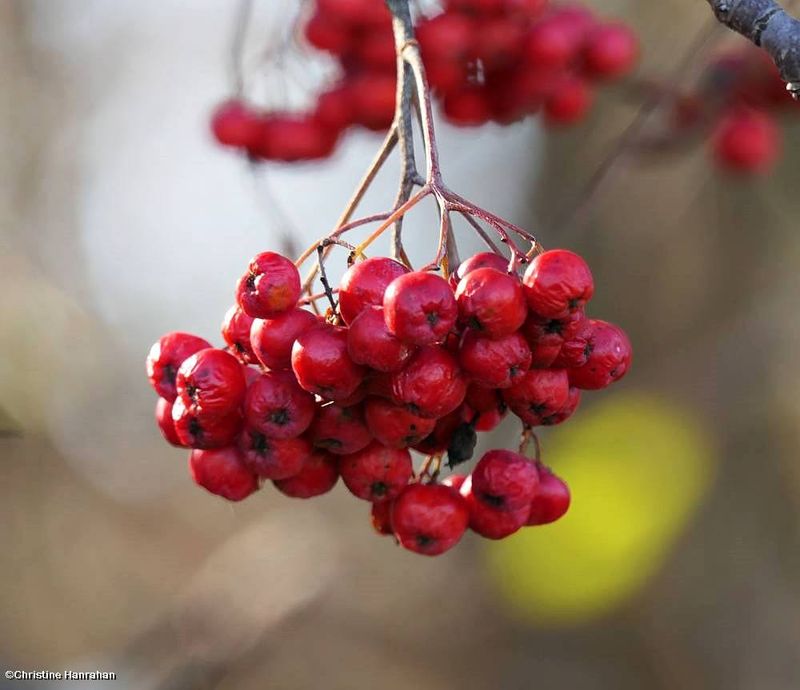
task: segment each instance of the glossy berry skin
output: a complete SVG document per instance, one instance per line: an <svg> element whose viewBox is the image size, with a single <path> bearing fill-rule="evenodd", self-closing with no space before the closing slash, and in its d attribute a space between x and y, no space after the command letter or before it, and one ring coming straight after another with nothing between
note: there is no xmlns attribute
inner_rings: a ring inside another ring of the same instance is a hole
<svg viewBox="0 0 800 690"><path fill-rule="evenodd" d="M499 510L515 511L528 506L536 493L539 481L538 472L534 464L526 457L514 452L500 449L487 451L475 466L472 475L472 492L482 501Z"/></svg>
<svg viewBox="0 0 800 690"><path fill-rule="evenodd" d="M530 348L523 336L516 332L498 339L490 339L468 329L462 339L459 352L459 363L466 374L475 382L481 385L497 388L508 388L530 368L532 359Z"/></svg>
<svg viewBox="0 0 800 690"><path fill-rule="evenodd" d="M712 135L711 143L713 156L718 165L725 170L736 173L766 173L772 168L778 156L781 142L780 131L774 118L765 112L753 109L735 109L721 119Z"/></svg>
<svg viewBox="0 0 800 690"><path fill-rule="evenodd" d="M415 351L414 346L404 343L391 333L386 325L382 307L372 306L366 308L351 322L347 333L348 351L354 362L382 372L395 372L401 370Z"/></svg>
<svg viewBox="0 0 800 690"><path fill-rule="evenodd" d="M242 149L249 149L257 140L260 133L260 118L245 103L234 99L221 104L214 112L211 119L211 132L220 145Z"/></svg>
<svg viewBox="0 0 800 690"><path fill-rule="evenodd" d="M578 408L581 400L581 390L575 387L570 387L567 401L563 407L557 412L541 419L542 425L548 426L552 426L560 424L570 418Z"/></svg>
<svg viewBox="0 0 800 690"><path fill-rule="evenodd" d="M346 324L351 324L358 314L369 306L382 306L386 289L390 283L400 276L409 273L408 269L400 263L387 257L373 257L362 262L356 263L347 270L341 280L339 295L339 308L342 318Z"/></svg>
<svg viewBox="0 0 800 690"><path fill-rule="evenodd" d="M545 420L559 412L568 401L569 391L569 380L566 369L531 369L510 388L503 391L503 397L509 408L526 424L534 426L543 424Z"/></svg>
<svg viewBox="0 0 800 690"><path fill-rule="evenodd" d="M583 70L594 78L601 79L613 79L621 76L629 71L634 65L640 52L637 38L633 31L627 26L622 24L608 24L596 27L587 35L583 49Z"/></svg>
<svg viewBox="0 0 800 690"><path fill-rule="evenodd" d="M459 492L461 488L467 479L467 476L461 474L453 473L441 481L441 484L448 486Z"/></svg>
<svg viewBox="0 0 800 690"><path fill-rule="evenodd" d="M253 320L249 336L252 351L259 362L270 369L288 369L291 365L291 353L294 342L303 332L319 324L317 317L311 312L297 308L293 308L273 318Z"/></svg>
<svg viewBox="0 0 800 690"><path fill-rule="evenodd" d="M384 317L389 331L405 342L417 345L429 345L443 341L455 325L458 314L457 304L452 290L445 279L428 272L418 271L401 276L393 281L388 287L384 296Z"/></svg>
<svg viewBox="0 0 800 690"><path fill-rule="evenodd" d="M525 524L529 526L549 524L559 519L568 511L571 500L570 492L567 484L544 465L540 461L537 465L540 479L539 487L530 507L530 514Z"/></svg>
<svg viewBox="0 0 800 690"><path fill-rule="evenodd" d="M560 351L553 363L554 367L571 369L581 367L586 363L593 348L593 334L595 321L590 319L585 319L581 323L576 332L562 344Z"/></svg>
<svg viewBox="0 0 800 690"><path fill-rule="evenodd" d="M243 426L243 420L239 411L235 410L224 415L203 414L195 404L187 406L181 398L177 398L172 406L172 416L175 432L181 445L197 449L207 449L220 448L234 443Z"/></svg>
<svg viewBox="0 0 800 690"><path fill-rule="evenodd" d="M530 512L530 505L513 510L507 510L499 509L479 497L473 489L472 477L468 476L461 486L460 491L468 508L470 529L485 538L496 540L505 538L516 532L525 524Z"/></svg>
<svg viewBox="0 0 800 690"><path fill-rule="evenodd" d="M507 407L500 407L478 413L466 404L460 408L462 411L462 418L465 422L469 422L477 432L486 432L494 430L502 421L505 417L507 411Z"/></svg>
<svg viewBox="0 0 800 690"><path fill-rule="evenodd" d="M284 479L298 474L312 453L312 446L305 438L271 439L260 432L250 429L245 429L239 437L237 444L243 461L250 470L261 477L268 479Z"/></svg>
<svg viewBox="0 0 800 690"><path fill-rule="evenodd" d="M359 498L374 502L390 500L398 496L411 478L413 470L411 458L408 450L389 448L377 442L373 442L364 449L356 453L340 457L339 471L345 484L352 493Z"/></svg>
<svg viewBox="0 0 800 690"><path fill-rule="evenodd" d="M337 459L325 451L317 450L306 460L300 472L288 478L280 480L274 480L275 487L282 493L290 497L306 499L318 496L329 492L337 483L339 476Z"/></svg>
<svg viewBox="0 0 800 690"><path fill-rule="evenodd" d="M344 407L337 404L331 404L323 407L319 410L308 432L308 436L315 447L324 449L333 454L340 455L348 455L359 451L366 447L372 440L372 436L365 423L362 405Z"/></svg>
<svg viewBox="0 0 800 690"><path fill-rule="evenodd" d="M423 417L440 418L457 408L462 402L466 393L466 381L454 357L446 351L437 347L423 347L415 354L405 369L392 376L392 391L394 399L403 404L413 413Z"/></svg>
<svg viewBox="0 0 800 690"><path fill-rule="evenodd" d="M456 271L451 274L450 279L450 285L455 290L462 279L469 273L480 268L488 267L493 268L501 272L506 272L509 264L507 259L493 252L480 252L463 261L458 267Z"/></svg>
<svg viewBox="0 0 800 690"><path fill-rule="evenodd" d="M252 494L259 488L258 478L244 464L238 451L235 447L226 447L214 450L193 450L190 455L189 462L189 468L191 476L196 483L211 493L222 497L230 501L240 501Z"/></svg>
<svg viewBox="0 0 800 690"><path fill-rule="evenodd" d="M557 82L544 102L543 110L547 124L554 126L562 126L574 124L585 116L593 102L593 94L591 89L584 79L574 76L565 76Z"/></svg>
<svg viewBox="0 0 800 690"><path fill-rule="evenodd" d="M251 384L247 392L244 405L244 413L248 427L261 433L270 438L283 439L297 437L311 425L316 409L314 397L299 387L290 372L278 371L271 371L263 374Z"/></svg>
<svg viewBox="0 0 800 690"><path fill-rule="evenodd" d="M254 318L272 318L294 307L301 294L300 276L293 262L281 255L273 252L264 252L255 256L251 261L247 271L240 279L237 285L237 302L245 313Z"/></svg>
<svg viewBox="0 0 800 690"><path fill-rule="evenodd" d="M379 535L386 536L393 535L391 519L391 513L394 501L381 501L383 502L371 503L370 516L371 523L374 529Z"/></svg>
<svg viewBox="0 0 800 690"><path fill-rule="evenodd" d="M483 267L471 271L459 282L455 295L457 301L460 319L464 324L490 338L501 338L517 331L524 322L527 314L527 308L522 286L518 278L489 267Z"/></svg>
<svg viewBox="0 0 800 690"><path fill-rule="evenodd" d="M531 348L547 346L561 347L578 333L586 322L585 313L581 310L577 310L560 319L543 318L532 312L529 313L527 318L521 329L521 331Z"/></svg>
<svg viewBox="0 0 800 690"><path fill-rule="evenodd" d="M223 338L237 358L244 364L255 363L256 359L251 346L250 335L253 318L242 311L238 305L234 305L226 313L222 324L221 331Z"/></svg>
<svg viewBox="0 0 800 690"><path fill-rule="evenodd" d="M163 398L159 398L156 404L155 411L156 422L163 437L170 444L177 447L185 447L178 436L172 416L173 403Z"/></svg>
<svg viewBox="0 0 800 690"><path fill-rule="evenodd" d="M566 66L577 54L579 47L573 32L560 21L555 21L551 19L540 22L531 27L525 39L523 49L527 64L533 68L553 70Z"/></svg>
<svg viewBox="0 0 800 690"><path fill-rule="evenodd" d="M623 377L629 369L632 357L632 350L630 342L625 332L617 326L601 320L592 320L591 351L585 364L578 368L569 370L569 378L571 385L584 390L595 390L604 388Z"/></svg>
<svg viewBox="0 0 800 690"><path fill-rule="evenodd" d="M423 418L413 414L406 409L382 398L373 397L366 400L364 406L366 423L372 436L383 445L393 448L404 448L416 445L432 432L437 420Z"/></svg>
<svg viewBox="0 0 800 690"><path fill-rule="evenodd" d="M176 386L176 377L178 370L183 362L192 355L201 350L210 348L211 344L199 337L184 332L172 332L164 335L151 347L146 362L146 372L151 385L159 396L169 401L174 401L177 395Z"/></svg>
<svg viewBox="0 0 800 690"><path fill-rule="evenodd" d="M534 259L526 271L523 279L524 291L530 309L541 317L551 319L563 319L573 312L582 310L593 295L594 285L591 272L585 261L575 253L561 249L545 251Z"/></svg>
<svg viewBox="0 0 800 690"><path fill-rule="evenodd" d="M351 359L348 350L346 329L324 325L306 330L298 337L293 346L291 360L292 370L302 388L327 400L341 400L353 395L364 379L365 370Z"/></svg>
<svg viewBox="0 0 800 690"><path fill-rule="evenodd" d="M454 488L441 484L417 484L408 485L393 503L391 515L391 522L394 533L400 544L405 548L416 553L433 556L446 552L458 543L466 530L469 520L469 512L464 500Z"/></svg>
<svg viewBox="0 0 800 690"><path fill-rule="evenodd" d="M240 406L244 398L246 387L244 372L241 363L230 353L213 348L207 348L192 355L181 364L176 377L176 388L178 395L187 406L194 406L204 416L222 416L228 414Z"/></svg>

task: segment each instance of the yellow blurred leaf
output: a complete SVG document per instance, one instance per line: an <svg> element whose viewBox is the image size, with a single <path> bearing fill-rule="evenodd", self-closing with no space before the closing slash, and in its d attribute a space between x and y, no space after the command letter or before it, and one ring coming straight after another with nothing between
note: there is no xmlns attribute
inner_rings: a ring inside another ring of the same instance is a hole
<svg viewBox="0 0 800 690"><path fill-rule="evenodd" d="M487 543L488 574L515 616L544 625L578 624L605 614L635 594L661 566L710 485L715 463L708 437L700 421L685 410L649 395L629 394L611 395L547 436L542 459L568 481L572 492L572 508L560 522L549 526L526 528L507 540Z"/></svg>

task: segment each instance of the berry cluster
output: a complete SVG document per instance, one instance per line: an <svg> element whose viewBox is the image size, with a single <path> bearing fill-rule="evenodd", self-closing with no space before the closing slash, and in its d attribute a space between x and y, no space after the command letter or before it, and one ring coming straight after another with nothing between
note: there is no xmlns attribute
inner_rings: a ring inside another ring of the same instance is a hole
<svg viewBox="0 0 800 690"><path fill-rule="evenodd" d="M603 24L582 6L549 7L548 0L448 0L440 14L419 20L417 32L431 86L449 121L460 126L482 125L490 120L506 124L543 109L548 123L571 124L582 118L592 103L592 83L613 80L631 70L639 48L633 32L623 24ZM340 71L337 81L316 95L314 106L306 112L260 111L237 99L224 102L212 116L211 129L219 144L245 151L252 159L290 162L325 158L332 153L342 133L354 125L382 132L393 122L396 96L396 57L390 12L381 0L317 0L304 27L305 40L314 48L335 57Z"/></svg>
<svg viewBox="0 0 800 690"><path fill-rule="evenodd" d="M372 523L381 534L393 534L403 547L430 556L449 550L468 528L492 540L508 536L523 526L550 523L566 512L570 499L566 484L536 459L508 450L487 451L469 476L452 475L438 482L443 457L451 468L472 458L477 432L494 429L509 409L523 421L525 440L534 439L532 426L560 424L576 411L582 391L602 388L623 377L629 367L632 348L624 332L613 324L585 317L584 308L595 289L589 267L579 256L563 249L538 254L521 279L501 256L489 252L470 257L447 279L427 271L413 271L390 258L376 257L353 263L338 286L338 305L324 317L304 309L300 277L294 262L271 251L256 255L236 286L236 303L226 314L221 331L227 347L216 349L200 337L170 332L154 344L147 359L147 375L159 397L155 417L167 442L191 449L190 472L197 484L234 502L246 498L267 478L287 496L309 498L330 491L340 476L353 495L372 503ZM415 474L410 448L428 457Z"/></svg>

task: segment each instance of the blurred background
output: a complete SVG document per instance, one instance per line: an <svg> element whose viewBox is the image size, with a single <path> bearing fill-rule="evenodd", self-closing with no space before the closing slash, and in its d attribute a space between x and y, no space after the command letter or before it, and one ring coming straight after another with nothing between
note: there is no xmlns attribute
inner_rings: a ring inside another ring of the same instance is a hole
<svg viewBox="0 0 800 690"><path fill-rule="evenodd" d="M589 396L569 424L542 433L544 457L573 487L573 509L562 522L491 544L468 534L458 548L437 559L420 558L373 534L366 507L339 488L312 502L292 501L269 487L234 507L198 489L186 474L186 453L164 444L153 421L154 396L143 374L148 346L166 330L191 330L220 344L219 324L233 297L233 285L251 255L265 249L301 249L329 231L381 138L351 133L333 158L321 164L259 168L213 145L207 130L209 110L230 92L230 40L236 15L231 3L217 1L0 0L0 528L0 665L3 669L115 671L117 689L401 689L566 688L570 690L788 690L800 687L800 448L796 306L800 297L796 133L787 128L783 161L771 176L736 180L712 168L701 148L643 159L612 152L642 103L624 87L605 89L587 122L564 132L544 132L536 120L473 131L441 127L443 168L452 189L536 232L547 247L566 246L588 257L598 288L591 312L625 326L635 346L634 368L614 389ZM589 2L601 13L623 17L639 31L645 50L639 75L667 79L685 50L697 50L685 80L729 34L714 27L705 2ZM414 258L430 254L437 225L432 207L411 216L405 233ZM260 1L249 40L261 48L293 4ZM395 170L389 167L367 199L366 210L387 208L395 192ZM518 433L509 424L484 443L512 447ZM612 157L614 162L599 187L586 187L596 170ZM462 255L479 247L463 233ZM27 680L27 688L61 686Z"/></svg>

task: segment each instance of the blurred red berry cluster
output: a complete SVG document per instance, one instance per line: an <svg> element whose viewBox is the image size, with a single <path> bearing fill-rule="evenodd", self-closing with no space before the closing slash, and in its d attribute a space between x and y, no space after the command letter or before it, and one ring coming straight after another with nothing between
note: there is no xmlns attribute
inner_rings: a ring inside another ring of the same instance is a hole
<svg viewBox="0 0 800 690"><path fill-rule="evenodd" d="M375 257L352 264L338 286L338 304L324 317L305 309L299 274L292 260L268 251L254 257L236 286L236 303L225 316L221 331L226 347L217 349L201 337L171 332L154 344L147 359L147 376L159 397L155 418L168 443L190 449L190 472L197 484L234 502L248 497L268 479L285 495L307 499L329 491L340 478L353 495L371 503L373 524L380 533L393 534L403 547L432 556L453 547L467 528L493 540L507 536L524 526L553 522L566 512L570 501L567 485L540 462L504 449L485 453L469 476L453 475L440 482L427 463L445 457L451 468L472 458L478 432L494 430L509 410L521 419L528 434L535 426L560 424L575 412L583 390L601 389L626 375L632 347L619 327L586 317L584 308L595 290L591 273L583 258L563 249L538 254L521 277L509 269L507 260L493 252L473 255L447 280L431 272L414 271L387 257ZM426 464L415 472L410 449L426 454Z"/></svg>

